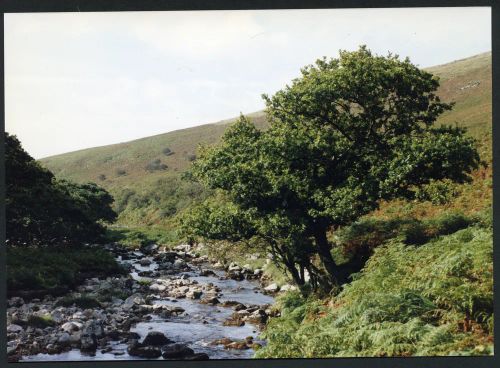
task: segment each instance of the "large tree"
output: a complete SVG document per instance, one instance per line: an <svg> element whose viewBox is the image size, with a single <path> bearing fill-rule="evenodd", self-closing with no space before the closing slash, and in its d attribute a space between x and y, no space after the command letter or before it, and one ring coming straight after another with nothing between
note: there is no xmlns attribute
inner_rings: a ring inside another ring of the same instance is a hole
<svg viewBox="0 0 500 368"><path fill-rule="evenodd" d="M434 180L448 179L458 183L468 181L470 172L479 165L479 159L474 140L466 135L464 129L453 127L436 127L434 123L440 114L451 109L452 105L441 102L436 93L439 84L437 78L395 55L382 56L374 55L365 46L354 52L341 51L338 58L318 60L315 64L302 69L301 76L271 97L264 95L270 127L265 131L259 131L243 117L223 136L220 145L203 149L199 158L193 165L193 175L210 188L222 190L232 203L252 219L252 225L260 235L271 235L275 239L287 239L287 231L294 237L293 247L302 247L301 255L318 255L332 285L337 285L345 281L345 276L331 255L332 244L327 239L327 231L352 222L377 207L381 199L389 200L397 197L413 198L417 188Z"/></svg>
<svg viewBox="0 0 500 368"><path fill-rule="evenodd" d="M110 222L116 220L116 214L111 208L113 199L109 193L95 184L78 184L63 180L57 180L51 172L44 168L23 149L20 142L15 136L5 133L6 225L6 237L10 244L25 244L29 245L44 244L57 244L65 241L72 242L97 241L104 232L101 222Z"/></svg>

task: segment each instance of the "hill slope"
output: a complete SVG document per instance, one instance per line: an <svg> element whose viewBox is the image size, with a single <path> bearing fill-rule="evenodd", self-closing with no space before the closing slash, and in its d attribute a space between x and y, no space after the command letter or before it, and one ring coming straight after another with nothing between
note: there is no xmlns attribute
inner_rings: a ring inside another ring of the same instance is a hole
<svg viewBox="0 0 500 368"><path fill-rule="evenodd" d="M59 177L81 182L93 181L108 189L116 198L118 210L123 212L121 218L124 223L154 223L170 217L187 206L190 201L203 195L203 190L195 185L180 182L180 175L195 157L196 149L199 144L211 144L217 142L227 127L235 118L213 123L176 131L123 143L77 151L41 159L41 163ZM438 92L443 101L456 103L453 110L442 115L437 124L456 124L468 127L470 134L481 140L484 159L490 160L491 156L491 118L492 104L491 53L489 52L426 69L440 78L441 86ZM266 126L265 112L261 111L249 115L256 125L261 128Z"/></svg>

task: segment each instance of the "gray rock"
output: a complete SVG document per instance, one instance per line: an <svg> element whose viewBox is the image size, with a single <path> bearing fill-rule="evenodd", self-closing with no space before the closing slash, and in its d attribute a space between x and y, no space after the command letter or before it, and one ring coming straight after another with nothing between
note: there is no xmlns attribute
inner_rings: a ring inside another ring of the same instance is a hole
<svg viewBox="0 0 500 368"><path fill-rule="evenodd" d="M270 292L275 292L279 291L280 288L279 287L276 283L273 283L264 288L265 291Z"/></svg>
<svg viewBox="0 0 500 368"><path fill-rule="evenodd" d="M183 359L187 357L192 356L194 355L194 351L186 345L184 344L174 344L170 345L167 345L162 348L162 357L165 359Z"/></svg>
<svg viewBox="0 0 500 368"><path fill-rule="evenodd" d="M100 338L104 336L104 331L103 324L101 320L90 320L92 321L88 321L83 329L82 334L96 335L95 336L96 338Z"/></svg>
<svg viewBox="0 0 500 368"><path fill-rule="evenodd" d="M91 334L82 334L81 336L80 343L80 347L81 351L90 352L95 352L97 348L97 340L95 335Z"/></svg>
<svg viewBox="0 0 500 368"><path fill-rule="evenodd" d="M10 333L18 333L23 331L25 329L19 325L15 324L11 324L7 326L7 332Z"/></svg>
<svg viewBox="0 0 500 368"><path fill-rule="evenodd" d="M63 324L61 327L64 331L69 332L78 331L82 329L83 328L83 324L81 322L75 321L71 321Z"/></svg>
<svg viewBox="0 0 500 368"><path fill-rule="evenodd" d="M160 346L165 345L173 342L165 336L162 332L154 331L151 332L149 332L142 343L142 345L149 346Z"/></svg>
<svg viewBox="0 0 500 368"><path fill-rule="evenodd" d="M70 334L66 332L63 332L59 337L57 341L60 345L65 346L67 346L71 344Z"/></svg>

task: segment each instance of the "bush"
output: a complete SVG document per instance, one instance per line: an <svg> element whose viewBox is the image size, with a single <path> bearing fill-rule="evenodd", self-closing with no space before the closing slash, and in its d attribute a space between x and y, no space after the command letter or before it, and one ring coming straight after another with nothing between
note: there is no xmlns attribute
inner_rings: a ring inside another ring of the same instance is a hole
<svg viewBox="0 0 500 368"><path fill-rule="evenodd" d="M86 295L81 296L67 296L62 298L57 301L56 306L70 307L74 305L80 308L86 309L89 308L98 308L102 306L97 299L93 297Z"/></svg>
<svg viewBox="0 0 500 368"><path fill-rule="evenodd" d="M169 156L174 154L174 152L172 152L170 148L167 147L162 150L164 151L162 151L165 156Z"/></svg>
<svg viewBox="0 0 500 368"><path fill-rule="evenodd" d="M9 248L7 250L7 285L8 293L13 295L24 290L39 290L51 292L61 288L73 288L88 277L102 277L125 273L124 269L116 261L111 254L102 249L96 248L61 247L47 248Z"/></svg>
<svg viewBox="0 0 500 368"><path fill-rule="evenodd" d="M168 166L162 163L160 159L155 159L145 166L146 171L151 172L163 170L165 170L169 167Z"/></svg>
<svg viewBox="0 0 500 368"><path fill-rule="evenodd" d="M432 180L430 183L421 187L416 189L415 196L417 200L424 201L429 201L434 204L438 205L442 205L448 203L455 197L458 195L458 185L454 183L450 180Z"/></svg>
<svg viewBox="0 0 500 368"><path fill-rule="evenodd" d="M125 176L127 174L126 170L125 170L121 168L117 168L115 171L115 172L118 177L123 176Z"/></svg>
<svg viewBox="0 0 500 368"><path fill-rule="evenodd" d="M328 300L304 299L292 294L278 298L278 304L282 311L281 317L270 319L263 334L268 344L256 353L256 358L305 358L376 356L484 355L492 354L493 300L493 254L492 231L474 226L440 238L419 247L408 246L397 240L389 241L387 245L377 248L362 272L337 296Z"/></svg>

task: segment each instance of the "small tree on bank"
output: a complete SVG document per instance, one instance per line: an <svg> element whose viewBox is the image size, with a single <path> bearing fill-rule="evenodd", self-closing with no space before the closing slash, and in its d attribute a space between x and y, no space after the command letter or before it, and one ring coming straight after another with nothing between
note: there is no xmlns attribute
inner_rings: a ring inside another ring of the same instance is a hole
<svg viewBox="0 0 500 368"><path fill-rule="evenodd" d="M246 217L255 235L279 242L292 256L296 273L308 267L312 270L310 260L313 255L318 256L328 277L329 284L334 286L346 282L346 277L331 255L332 245L327 238L327 231L349 224L377 208L379 201L400 198L413 199L418 188L432 180L448 179L460 183L470 180L468 175L480 162L474 140L465 134L465 128L435 127L434 123L440 114L451 109L452 105L441 102L436 93L439 83L431 74L419 69L407 59L403 61L391 54L386 57L374 55L365 47L353 52L341 51L338 59L322 59L302 69L302 76L271 97L264 96L270 127L265 131L258 131L244 116L225 133L219 145L203 149L198 160L193 165L193 176L209 187L223 191L229 200Z"/></svg>

